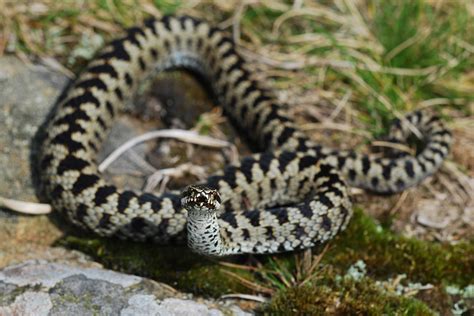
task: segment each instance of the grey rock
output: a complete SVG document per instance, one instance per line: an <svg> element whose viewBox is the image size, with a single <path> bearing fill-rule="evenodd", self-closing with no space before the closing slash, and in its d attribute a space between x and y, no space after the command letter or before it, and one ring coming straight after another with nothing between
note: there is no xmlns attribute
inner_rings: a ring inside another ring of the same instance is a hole
<svg viewBox="0 0 474 316"><path fill-rule="evenodd" d="M38 260L32 260L0 270L0 315L32 315L36 316L49 315L119 315L123 316L140 315L208 315L212 316L227 315L249 315L234 305L226 305L214 302L202 300L198 301L189 299L186 295L175 290L166 285L162 284L140 277L97 268L83 268Z"/></svg>
<svg viewBox="0 0 474 316"><path fill-rule="evenodd" d="M40 293L28 291L17 296L13 304L5 307L0 306L0 315L23 315L27 316L31 315L40 316L44 316L48 315L49 311L53 306L48 294L44 293Z"/></svg>
<svg viewBox="0 0 474 316"><path fill-rule="evenodd" d="M191 300L172 298L164 299L159 305L156 301L153 295L145 295L139 294L131 297L128 301L128 306L120 312L120 316L147 315L159 315L168 316L174 315L178 316L195 315L201 315L218 316L223 315L222 312L216 309L211 309L205 305Z"/></svg>
<svg viewBox="0 0 474 316"><path fill-rule="evenodd" d="M45 287L51 288L55 286L58 282L63 281L69 277L76 275L82 275L89 279L104 281L124 287L129 287L138 283L141 279L140 277L118 273L113 271L94 268L82 268L55 263L47 263L47 261L39 261L29 261L25 264L7 267L0 272L0 282L8 280L7 283L16 285L21 287L33 284L40 284Z"/></svg>
<svg viewBox="0 0 474 316"><path fill-rule="evenodd" d="M28 64L13 56L5 56L0 58L0 166L0 197L29 202L38 202L37 191L39 186L35 181L34 167L37 163L38 139L38 131L69 81L65 75L45 66ZM0 267L32 258L41 258L50 259L62 256L63 249L48 247L63 233L50 220L43 216L22 216L4 209L0 208L0 240L8 240L8 243L0 243ZM114 126L110 135L98 159L103 159L106 154L128 139L143 132L143 126L125 115ZM130 170L137 170L137 162L143 161L147 144L135 147L133 151L129 151L113 164L109 170L115 174ZM143 177L123 176L107 174L118 185L125 188L139 189L143 184Z"/></svg>
<svg viewBox="0 0 474 316"><path fill-rule="evenodd" d="M0 57L0 125L0 163L2 167L0 171L0 195L9 198L30 201L36 201L36 196L32 180L30 164L31 150L31 143L39 127L45 119L52 106L67 83L67 78L58 72L50 71L46 67L35 65L27 65L13 56Z"/></svg>
<svg viewBox="0 0 474 316"><path fill-rule="evenodd" d="M0 196L18 200L33 202L37 201L36 192L37 186L33 181L34 168L38 145L37 138L37 132L56 103L59 96L65 88L69 81L65 75L41 65L28 65L13 56L0 57L0 126L0 166L0 180ZM144 132L143 125L124 116L114 125L108 138L99 154L99 160L102 159L116 147L132 137ZM145 155L146 145L141 145L128 152L113 165L115 172L134 170L141 172L150 172L150 170L144 170L136 161L141 161ZM131 186L137 188L137 184L132 181Z"/></svg>
<svg viewBox="0 0 474 316"><path fill-rule="evenodd" d="M117 315L120 311L127 303L127 295L123 295L124 290L129 287L123 286L110 282L88 277L82 274L76 274L62 280L61 284L50 289L49 294L50 298L54 305L50 312L50 315L64 315L65 311L69 314L83 315L93 311L107 315Z"/></svg>

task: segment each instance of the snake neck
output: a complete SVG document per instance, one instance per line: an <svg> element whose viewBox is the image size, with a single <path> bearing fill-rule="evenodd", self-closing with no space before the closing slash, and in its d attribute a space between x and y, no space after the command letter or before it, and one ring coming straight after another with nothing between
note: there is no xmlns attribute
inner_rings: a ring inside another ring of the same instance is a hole
<svg viewBox="0 0 474 316"><path fill-rule="evenodd" d="M216 212L211 212L199 210L188 210L187 232L188 236L187 238L189 247L194 251L200 254L210 256L221 256L224 252L224 244L220 234L220 229L217 218Z"/></svg>

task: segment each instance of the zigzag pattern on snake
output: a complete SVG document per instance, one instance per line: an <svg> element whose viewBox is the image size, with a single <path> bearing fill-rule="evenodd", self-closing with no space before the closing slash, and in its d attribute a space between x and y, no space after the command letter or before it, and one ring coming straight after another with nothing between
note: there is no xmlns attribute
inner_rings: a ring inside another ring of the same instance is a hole
<svg viewBox="0 0 474 316"><path fill-rule="evenodd" d="M348 151L339 151L313 144L284 112L284 107L269 89L257 80L236 50L233 43L223 31L204 22L187 16L177 17L168 16L158 20L149 20L141 27L129 29L126 36L107 45L79 76L53 114L49 122L40 157L41 179L44 191L54 208L64 214L71 222L103 236L115 236L142 241L149 240L161 243L180 241L185 237L187 213L182 207L179 194L169 193L161 195L145 194L119 189L105 181L97 170L96 154L115 118L141 80L157 69L185 68L204 76L210 83L225 113L235 127L263 152L246 158L238 164L226 167L222 174L209 177L206 185L219 191L224 211L219 216L220 233L228 248L219 255L239 253L270 253L295 250L310 247L331 239L346 226L351 216L351 204L347 190L347 185L384 193L398 192L416 184L437 170L449 151L451 135L438 117L422 112L415 112L394 123L389 138L398 142L405 141L411 133L411 123L423 134L425 146L416 156L401 155L395 159L370 156Z"/></svg>

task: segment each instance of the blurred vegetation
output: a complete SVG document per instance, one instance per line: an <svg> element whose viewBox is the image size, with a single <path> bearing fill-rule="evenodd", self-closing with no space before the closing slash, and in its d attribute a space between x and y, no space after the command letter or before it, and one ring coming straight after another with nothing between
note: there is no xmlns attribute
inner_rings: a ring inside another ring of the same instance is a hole
<svg viewBox="0 0 474 316"><path fill-rule="evenodd" d="M349 89L353 92L351 98L362 121L376 134L383 132L389 120L400 111L411 110L416 107L451 105L460 107L473 99L472 69L474 64L474 33L473 4L468 1L400 1L396 0L378 1L295 2L270 0L249 2L233 0L228 1L118 0L74 1L70 0L12 1L2 0L0 14L0 53L34 54L38 56L53 58L66 68L76 71L107 41L116 36L122 28L141 23L146 17L178 13L202 17L231 31L241 45L271 59L278 68L289 70L277 76L277 87L289 82L306 86L319 86L340 96ZM292 65L281 60L296 61Z"/></svg>

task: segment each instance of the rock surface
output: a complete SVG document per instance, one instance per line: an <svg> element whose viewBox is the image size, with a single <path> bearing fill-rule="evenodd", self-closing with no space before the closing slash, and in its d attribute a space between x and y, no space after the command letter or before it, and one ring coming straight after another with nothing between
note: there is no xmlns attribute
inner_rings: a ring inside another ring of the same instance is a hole
<svg viewBox="0 0 474 316"><path fill-rule="evenodd" d="M65 75L40 65L28 65L13 56L0 57L0 122L3 126L0 130L0 163L2 167L0 171L0 178L4 180L0 182L0 196L13 199L31 202L37 201L36 186L33 182L33 167L35 163L37 138L37 132L69 81ZM143 124L129 120L119 120L114 126L108 139L99 155L99 160L103 159L105 155L125 141L143 131ZM144 157L144 146L133 147L132 155ZM127 158L127 153L123 158L116 161L120 170L127 169L127 164L121 167L120 163ZM128 168L138 167L129 163Z"/></svg>
<svg viewBox="0 0 474 316"><path fill-rule="evenodd" d="M37 132L69 80L64 74L41 65L28 64L12 56L5 56L0 59L0 127L0 180L0 197L29 202L38 202L33 174L33 168L35 157L34 149ZM66 258L69 260L84 261L85 256L78 253L72 253L62 248L50 246L64 234L52 221L50 216L23 216L0 208L0 239L9 242L0 242L0 267L30 259L42 259L53 260ZM120 144L131 137L143 131L143 125L132 119L121 119L114 127L100 154L102 158ZM140 167L134 162L145 156L146 144L136 147L114 163L109 170L113 173ZM143 184L143 178L129 176L117 176L119 184L126 181L126 185L138 188Z"/></svg>
<svg viewBox="0 0 474 316"><path fill-rule="evenodd" d="M61 92L67 83L67 79L64 75L50 70L43 66L27 65L13 56L0 57L0 121L2 125L0 129L0 163L2 167L0 171L0 195L9 198L28 201L35 201L36 197L32 180L30 164L31 152L31 143L39 127L42 123Z"/></svg>
<svg viewBox="0 0 474 316"><path fill-rule="evenodd" d="M0 315L23 315L27 316L58 315L169 315L225 315L249 315L236 306L201 300L194 300L164 284L159 283L140 277L97 268L83 268L44 261L34 260L7 267L0 271Z"/></svg>
<svg viewBox="0 0 474 316"><path fill-rule="evenodd" d="M30 163L32 143L34 136L67 82L66 76L42 66L28 65L12 55L0 58L0 131L0 180L0 196L7 198L31 202L37 201ZM64 258L71 258L69 252L63 249L48 247L63 233L45 216L20 216L0 208L0 263L0 267L26 259L39 258L45 259Z"/></svg>

